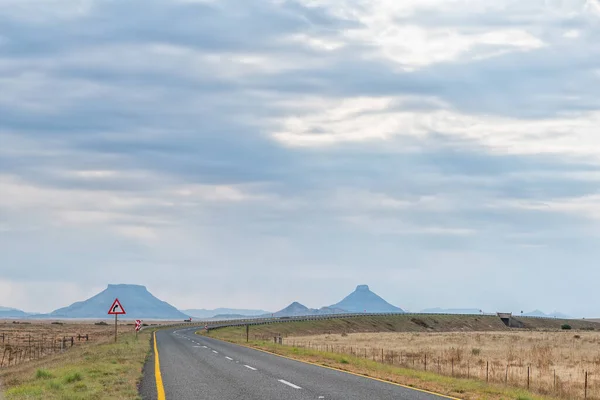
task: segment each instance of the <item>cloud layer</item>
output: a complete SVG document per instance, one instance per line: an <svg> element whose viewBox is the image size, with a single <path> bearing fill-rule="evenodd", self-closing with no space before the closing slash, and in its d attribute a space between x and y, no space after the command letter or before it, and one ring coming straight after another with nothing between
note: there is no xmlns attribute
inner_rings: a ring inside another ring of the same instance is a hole
<svg viewBox="0 0 600 400"><path fill-rule="evenodd" d="M600 121L600 6L596 0L468 1L321 0L107 1L83 0L53 1L5 0L0 3L0 284L0 304L45 312L95 293L109 283L145 283L153 293L181 308L239 306L278 309L295 299L314 307L335 303L357 284L366 283L391 302L405 309L432 307L476 307L489 310L556 309L575 315L600 316L592 297L600 274L595 266L600 236L600 139L596 131ZM507 298L506 281L514 291ZM576 283L565 288L568 276Z"/></svg>

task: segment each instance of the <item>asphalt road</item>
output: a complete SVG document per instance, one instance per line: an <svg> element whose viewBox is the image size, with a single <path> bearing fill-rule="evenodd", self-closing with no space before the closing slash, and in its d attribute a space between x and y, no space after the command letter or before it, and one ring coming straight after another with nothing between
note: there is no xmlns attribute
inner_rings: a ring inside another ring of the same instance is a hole
<svg viewBox="0 0 600 400"><path fill-rule="evenodd" d="M302 400L306 399L343 400L364 400L368 399L395 400L438 400L444 397L409 389L378 381L279 357L255 350L196 335L193 333L199 328L184 328L186 329L160 331L156 333L161 373L167 400L207 399L224 400L254 399L259 400ZM154 370L154 358L147 363L140 391L143 400L157 400L156 384Z"/></svg>

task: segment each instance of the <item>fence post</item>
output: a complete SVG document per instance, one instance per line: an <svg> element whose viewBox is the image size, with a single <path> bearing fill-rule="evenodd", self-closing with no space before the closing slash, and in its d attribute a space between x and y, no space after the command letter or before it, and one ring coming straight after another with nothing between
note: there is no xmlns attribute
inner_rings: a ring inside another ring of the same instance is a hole
<svg viewBox="0 0 600 400"><path fill-rule="evenodd" d="M509 367L507 363L506 369L505 380L505 384L507 384L508 380L508 371Z"/></svg>
<svg viewBox="0 0 600 400"><path fill-rule="evenodd" d="M553 387L553 391L556 392L556 371L554 368L554 372Z"/></svg>
<svg viewBox="0 0 600 400"><path fill-rule="evenodd" d="M452 357L451 362L451 375L453 378L454 374L454 360Z"/></svg>
<svg viewBox="0 0 600 400"><path fill-rule="evenodd" d="M427 371L427 353L425 353L425 361L424 365L425 367L425 371Z"/></svg>
<svg viewBox="0 0 600 400"><path fill-rule="evenodd" d="M382 347L381 352L381 362L384 363L384 350Z"/></svg>
<svg viewBox="0 0 600 400"><path fill-rule="evenodd" d="M585 377L584 394L584 399L587 399L588 383L588 371L585 371Z"/></svg>
<svg viewBox="0 0 600 400"><path fill-rule="evenodd" d="M486 382L489 382L489 361L486 361Z"/></svg>
<svg viewBox="0 0 600 400"><path fill-rule="evenodd" d="M527 371L527 388L529 391L530 385L530 366L528 366Z"/></svg>

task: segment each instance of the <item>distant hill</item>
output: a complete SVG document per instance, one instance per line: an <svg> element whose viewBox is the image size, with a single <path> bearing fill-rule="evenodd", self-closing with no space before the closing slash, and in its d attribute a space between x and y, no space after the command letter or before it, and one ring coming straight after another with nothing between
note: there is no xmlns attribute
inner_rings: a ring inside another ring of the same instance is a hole
<svg viewBox="0 0 600 400"><path fill-rule="evenodd" d="M347 311L341 309L329 307L323 307L320 309L312 309L305 306L297 302L293 302L292 304L281 310L277 312L270 314L263 315L263 317L271 317L272 314L275 317L283 317L304 316L317 315L338 314L347 313Z"/></svg>
<svg viewBox="0 0 600 400"><path fill-rule="evenodd" d="M469 308L463 309L454 309L434 308L424 309L419 313L428 314L450 314L473 315L478 315L482 313L480 309L474 309Z"/></svg>
<svg viewBox="0 0 600 400"><path fill-rule="evenodd" d="M563 319L571 319L573 318L569 316L559 312L555 312L548 314L545 313L539 310L535 310L530 312L522 314L523 316L532 317L552 318Z"/></svg>
<svg viewBox="0 0 600 400"><path fill-rule="evenodd" d="M246 316L239 314L219 314L214 316L210 319L219 320L223 320L242 319L250 318L253 316Z"/></svg>
<svg viewBox="0 0 600 400"><path fill-rule="evenodd" d="M119 299L127 314L120 317L126 319L155 319L178 320L188 319L187 315L181 312L171 305L158 299L149 292L145 286L122 284L109 284L105 290L94 296L88 299L54 311L46 316L52 318L108 318L107 312L115 298Z"/></svg>
<svg viewBox="0 0 600 400"><path fill-rule="evenodd" d="M336 304L329 306L332 308L345 310L352 313L360 313L364 312L371 313L404 313L402 309L392 305L370 290L367 285L358 285L355 291Z"/></svg>
<svg viewBox="0 0 600 400"><path fill-rule="evenodd" d="M29 314L21 310L5 307L0 307L0 318L23 318L28 316Z"/></svg>
<svg viewBox="0 0 600 400"><path fill-rule="evenodd" d="M274 317L293 316L304 316L313 314L316 310L309 308L297 302L293 302L293 303L283 309L279 311L274 313Z"/></svg>
<svg viewBox="0 0 600 400"><path fill-rule="evenodd" d="M196 309L180 310L184 313L198 319L213 318L217 316L228 315L253 316L258 316L271 313L269 311L248 309L217 308L212 310L210 309Z"/></svg>

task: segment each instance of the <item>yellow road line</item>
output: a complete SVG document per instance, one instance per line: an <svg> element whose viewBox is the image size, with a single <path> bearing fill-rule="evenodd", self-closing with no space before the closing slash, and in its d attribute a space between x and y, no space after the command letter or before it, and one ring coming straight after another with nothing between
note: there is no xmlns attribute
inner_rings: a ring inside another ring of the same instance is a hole
<svg viewBox="0 0 600 400"><path fill-rule="evenodd" d="M155 364L155 374L157 393L157 400L166 400L165 392L164 388L161 374L160 369L159 355L157 345L156 332L154 332L154 342Z"/></svg>
<svg viewBox="0 0 600 400"><path fill-rule="evenodd" d="M344 373L364 378L389 384L408 389L433 395L447 399L454 400L463 400L458 398L457 398L426 390L413 387L369 376L340 369L311 362L297 359L281 355L276 353L261 349L236 343L232 343L240 346L245 347L282 358L291 360L303 363ZM211 339L220 340L220 339L211 338Z"/></svg>

